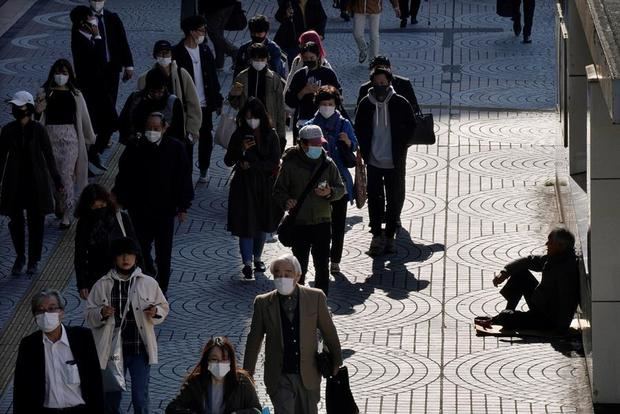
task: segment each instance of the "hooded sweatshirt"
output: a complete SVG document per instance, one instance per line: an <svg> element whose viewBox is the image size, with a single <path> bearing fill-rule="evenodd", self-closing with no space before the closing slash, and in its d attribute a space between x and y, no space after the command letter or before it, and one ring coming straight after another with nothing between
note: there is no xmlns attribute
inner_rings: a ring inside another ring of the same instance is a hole
<svg viewBox="0 0 620 414"><path fill-rule="evenodd" d="M369 91L368 98L371 103L375 105L375 121L372 135L370 156L369 160L369 164L377 168L390 169L394 168L392 152L392 138L388 104L394 93L392 86L388 86L386 99L382 103L375 99L373 87Z"/></svg>

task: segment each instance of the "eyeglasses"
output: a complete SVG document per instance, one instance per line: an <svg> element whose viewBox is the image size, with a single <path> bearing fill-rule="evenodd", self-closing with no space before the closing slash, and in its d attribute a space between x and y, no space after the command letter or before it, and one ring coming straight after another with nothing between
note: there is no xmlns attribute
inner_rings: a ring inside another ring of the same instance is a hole
<svg viewBox="0 0 620 414"><path fill-rule="evenodd" d="M205 27L203 27L201 28L196 29L193 31L199 32L205 34L207 31Z"/></svg>
<svg viewBox="0 0 620 414"><path fill-rule="evenodd" d="M38 309L35 311L35 315L37 315L49 312L50 313L55 313L60 311L61 309L60 307L56 306L51 306L45 309Z"/></svg>

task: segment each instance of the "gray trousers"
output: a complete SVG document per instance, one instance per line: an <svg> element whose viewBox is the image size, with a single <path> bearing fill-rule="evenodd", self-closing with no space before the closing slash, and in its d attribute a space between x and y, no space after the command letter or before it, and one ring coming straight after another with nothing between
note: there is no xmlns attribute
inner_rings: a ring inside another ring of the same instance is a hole
<svg viewBox="0 0 620 414"><path fill-rule="evenodd" d="M216 68L224 68L225 56L227 55L235 59L237 52L237 47L226 39L224 35L224 28L230 17L234 6L230 6L204 16L207 22L207 27L208 35L214 45Z"/></svg>
<svg viewBox="0 0 620 414"><path fill-rule="evenodd" d="M282 373L280 377L277 390L274 394L270 394L270 398L274 408L275 414L317 414L318 410L317 406L320 399L320 389L314 390L309 390L305 388L299 374L286 374Z"/></svg>

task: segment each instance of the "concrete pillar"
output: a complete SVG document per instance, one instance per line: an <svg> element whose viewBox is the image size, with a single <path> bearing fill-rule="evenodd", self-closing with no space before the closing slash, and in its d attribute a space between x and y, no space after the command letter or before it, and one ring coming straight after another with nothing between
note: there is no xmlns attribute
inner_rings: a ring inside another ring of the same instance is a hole
<svg viewBox="0 0 620 414"><path fill-rule="evenodd" d="M587 82L585 69L592 61L581 21L574 0L569 0L568 5L568 10L565 16L567 20L565 22L569 30L568 45L568 133L569 157L569 173L572 175L585 173L587 168L586 133L586 112L584 107L587 91Z"/></svg>
<svg viewBox="0 0 620 414"><path fill-rule="evenodd" d="M588 190L590 209L591 241L590 248L592 307L591 323L592 329L593 399L595 403L620 404L620 321L620 256L619 252L620 240L620 125L613 125L594 65L589 65L587 69L587 158Z"/></svg>

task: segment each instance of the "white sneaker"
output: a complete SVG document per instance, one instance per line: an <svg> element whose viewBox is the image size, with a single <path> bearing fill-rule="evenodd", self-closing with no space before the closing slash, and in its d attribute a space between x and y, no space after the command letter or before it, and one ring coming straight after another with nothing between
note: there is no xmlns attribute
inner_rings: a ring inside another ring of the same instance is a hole
<svg viewBox="0 0 620 414"><path fill-rule="evenodd" d="M198 181L200 183L207 183L209 178L209 176L208 171L201 171L200 174Z"/></svg>

